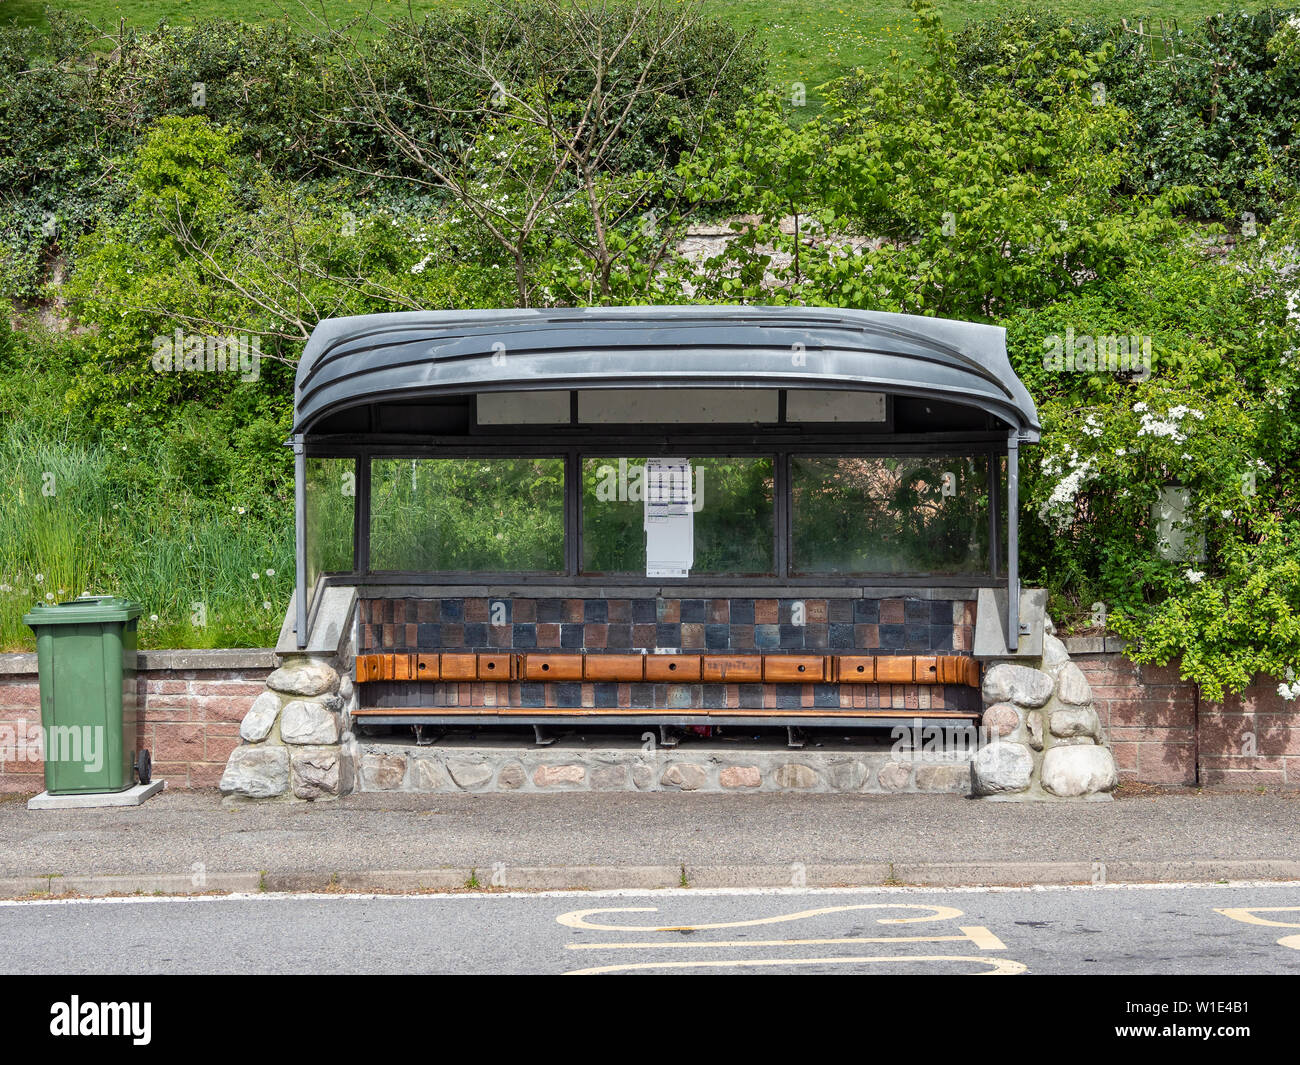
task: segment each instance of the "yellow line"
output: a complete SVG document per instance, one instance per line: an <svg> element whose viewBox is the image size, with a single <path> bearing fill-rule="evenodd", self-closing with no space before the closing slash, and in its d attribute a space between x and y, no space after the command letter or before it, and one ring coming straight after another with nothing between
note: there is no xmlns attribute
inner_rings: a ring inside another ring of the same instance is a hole
<svg viewBox="0 0 1300 1065"><path fill-rule="evenodd" d="M1006 950L1002 942L982 927L962 928L963 935L923 937L855 937L761 940L679 941L648 941L624 943L592 943L566 944L564 949L577 950L640 949L652 950L681 948L770 947L864 943L973 942L983 950Z"/></svg>
<svg viewBox="0 0 1300 1065"><path fill-rule="evenodd" d="M1216 908L1215 911L1232 919L1245 923L1275 927L1289 927L1300 928L1300 923L1293 922L1274 921L1254 916L1255 914L1281 912L1300 914L1300 905L1290 907L1259 907L1237 908Z"/></svg>
<svg viewBox="0 0 1300 1065"><path fill-rule="evenodd" d="M963 915L961 911L952 907L901 903L875 903L820 908L789 914L740 921L678 926L631 926L595 924L586 920L590 915L628 913L658 913L658 907L612 908L600 908L572 911L556 917L556 922L568 927L602 931L631 931L676 932L748 927L794 921L823 915L855 911L885 909L925 910L931 912L924 916L881 918L876 922L882 924L901 924L954 919Z"/></svg>
<svg viewBox="0 0 1300 1065"><path fill-rule="evenodd" d="M570 971L565 975L590 975L606 973L670 969L798 966L803 965L830 965L908 962L971 962L989 967L989 971L969 975L1012 975L1026 972L1027 965L1010 959L973 956L939 956L907 956L903 957L883 956L776 959L746 959L672 962L648 962L606 966Z"/></svg>

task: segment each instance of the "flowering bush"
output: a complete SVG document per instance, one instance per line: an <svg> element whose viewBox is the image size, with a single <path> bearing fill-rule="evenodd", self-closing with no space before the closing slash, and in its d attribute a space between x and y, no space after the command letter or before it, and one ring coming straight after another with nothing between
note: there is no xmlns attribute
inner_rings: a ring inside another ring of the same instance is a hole
<svg viewBox="0 0 1300 1065"><path fill-rule="evenodd" d="M1132 658L1163 663L1175 658L1210 699L1246 686L1258 671L1279 677L1300 662L1300 518L1289 476L1300 464L1295 415L1300 389L1292 349L1298 338L1283 287L1262 243L1222 263L1191 246L1172 246L1163 257L1098 290L1008 320L1012 360L1035 394L1045 432L1040 449L1025 451L1026 517L1021 528L1026 577L1053 589L1055 614L1073 625L1104 626L1126 638ZM1071 328L1094 337L1138 335L1150 341L1150 364L1140 372L1074 372L1056 367L1044 354Z"/></svg>

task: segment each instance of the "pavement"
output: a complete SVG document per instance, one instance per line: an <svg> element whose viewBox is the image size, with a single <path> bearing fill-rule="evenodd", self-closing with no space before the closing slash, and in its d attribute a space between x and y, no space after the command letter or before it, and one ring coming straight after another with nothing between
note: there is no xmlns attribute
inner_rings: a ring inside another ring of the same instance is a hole
<svg viewBox="0 0 1300 1065"><path fill-rule="evenodd" d="M166 792L137 808L28 811L22 801L0 801L0 897L271 891L450 891L488 888L524 890L694 887L1081 884L1242 880L1300 880L1300 794L1182 790L1120 795L1113 803L1049 804L984 803L953 795L728 795L585 793L546 795L459 795L361 794L330 803L224 807L215 792Z"/></svg>

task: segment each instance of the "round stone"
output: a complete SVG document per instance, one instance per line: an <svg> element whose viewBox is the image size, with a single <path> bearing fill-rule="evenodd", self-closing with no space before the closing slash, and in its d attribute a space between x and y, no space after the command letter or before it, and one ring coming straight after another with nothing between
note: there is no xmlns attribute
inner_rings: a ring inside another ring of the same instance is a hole
<svg viewBox="0 0 1300 1065"><path fill-rule="evenodd" d="M1071 662L1063 665L1057 677L1056 692L1059 702L1077 706L1088 706L1091 702L1091 689L1084 675L1077 665Z"/></svg>
<svg viewBox="0 0 1300 1065"><path fill-rule="evenodd" d="M1033 756L1027 747L1019 743L997 742L982 747L971 761L972 792L979 796L1023 792L1029 787L1033 768Z"/></svg>
<svg viewBox="0 0 1300 1065"><path fill-rule="evenodd" d="M1042 788L1054 795L1067 798L1078 797L1112 791L1117 782L1117 774L1113 756L1110 750L1102 745L1076 745L1053 747L1044 755L1041 776Z"/></svg>
<svg viewBox="0 0 1300 1065"><path fill-rule="evenodd" d="M984 678L983 691L985 701L989 703L1012 702L1019 706L1029 708L1042 707L1052 695L1055 685L1052 677L1046 673L1029 667L999 662L989 670Z"/></svg>
<svg viewBox="0 0 1300 1065"><path fill-rule="evenodd" d="M1020 715L1015 706L1009 703L998 703L987 708L984 712L982 719L982 725L996 735L1002 737L1008 736L1020 726Z"/></svg>
<svg viewBox="0 0 1300 1065"><path fill-rule="evenodd" d="M238 746L232 753L218 785L223 794L240 794L253 798L267 798L283 794L289 788L289 750L282 746Z"/></svg>
<svg viewBox="0 0 1300 1065"><path fill-rule="evenodd" d="M1069 707L1055 710L1050 715L1049 728L1052 735L1059 738L1068 738L1085 737L1096 741L1100 741L1100 722L1096 711L1090 707Z"/></svg>
<svg viewBox="0 0 1300 1065"><path fill-rule="evenodd" d="M240 725L240 738L246 742L253 743L260 742L268 736L280 710L280 697L274 693L267 691L262 693L255 699Z"/></svg>

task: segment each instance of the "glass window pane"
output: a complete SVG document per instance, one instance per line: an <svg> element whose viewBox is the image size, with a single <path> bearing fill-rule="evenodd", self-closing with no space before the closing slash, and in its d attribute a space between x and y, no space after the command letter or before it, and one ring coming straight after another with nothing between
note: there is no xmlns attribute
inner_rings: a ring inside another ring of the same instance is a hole
<svg viewBox="0 0 1300 1065"><path fill-rule="evenodd" d="M353 556L356 460L352 458L322 458L308 457L305 461L305 521L307 573L307 589L313 588L320 574L332 572L350 572L354 570Z"/></svg>
<svg viewBox="0 0 1300 1065"><path fill-rule="evenodd" d="M989 571L988 542L989 535L988 460L987 455L956 457L792 457L792 569L800 574L981 574Z"/></svg>
<svg viewBox="0 0 1300 1065"><path fill-rule="evenodd" d="M773 460L769 457L690 458L693 474L694 522L694 574L767 575L774 573L774 497ZM645 458L583 458L583 573L644 574L646 561L643 491Z"/></svg>
<svg viewBox="0 0 1300 1065"><path fill-rule="evenodd" d="M371 481L371 569L377 571L558 573L564 570L564 461L559 458L408 459L373 459Z"/></svg>

